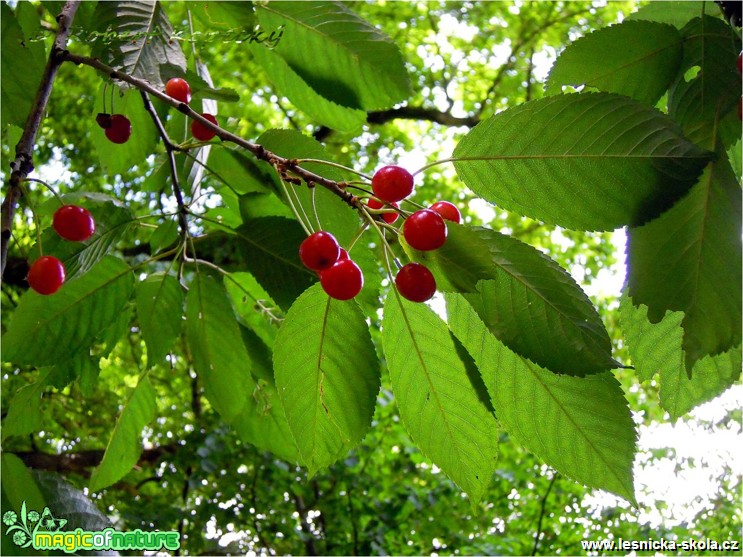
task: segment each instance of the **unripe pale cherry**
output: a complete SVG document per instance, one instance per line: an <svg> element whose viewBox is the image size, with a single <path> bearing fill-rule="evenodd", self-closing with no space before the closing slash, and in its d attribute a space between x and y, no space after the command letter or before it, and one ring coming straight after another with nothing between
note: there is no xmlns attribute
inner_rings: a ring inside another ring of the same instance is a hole
<svg viewBox="0 0 743 557"><path fill-rule="evenodd" d="M405 169L398 166L385 166L377 171L372 178L372 188L374 195L382 201L393 202L400 201L408 196L412 193L414 186L414 177Z"/></svg>
<svg viewBox="0 0 743 557"><path fill-rule="evenodd" d="M421 264L413 262L405 265L400 269L395 279L396 286L400 294L405 298L414 302L424 302L432 298L436 290L436 284L434 276L428 268Z"/></svg>
<svg viewBox="0 0 743 557"><path fill-rule="evenodd" d="M331 297L338 300L349 300L358 295L362 288L364 283L363 274L361 270L355 262L350 259L343 259L338 261L329 268L320 272L320 280L323 290Z"/></svg>
<svg viewBox="0 0 743 557"><path fill-rule="evenodd" d="M436 212L429 209L424 209L416 212L407 218L403 226L403 232L406 242L415 249L423 251L428 251L436 249L440 247L445 243L447 235L447 227L442 217Z"/></svg>
<svg viewBox="0 0 743 557"><path fill-rule="evenodd" d="M336 239L330 232L320 231L312 234L305 239L301 244L299 250L300 259L304 265L310 269L317 271L321 271L329 268L340 258L340 247Z"/></svg>
<svg viewBox="0 0 743 557"><path fill-rule="evenodd" d="M448 201L440 201L433 204L430 209L440 214L445 219L457 223L461 223L461 214L458 208L452 203Z"/></svg>
<svg viewBox="0 0 743 557"><path fill-rule="evenodd" d="M40 294L45 295L55 294L65 281L65 269L61 261L55 257L51 256L41 256L31 266L27 276L27 279L31 288Z"/></svg>
<svg viewBox="0 0 743 557"><path fill-rule="evenodd" d="M95 231L95 222L90 212L86 209L82 207L74 205L64 205L55 212L53 218L53 227L59 236L69 241L73 241L77 242L84 241L91 237Z"/></svg>

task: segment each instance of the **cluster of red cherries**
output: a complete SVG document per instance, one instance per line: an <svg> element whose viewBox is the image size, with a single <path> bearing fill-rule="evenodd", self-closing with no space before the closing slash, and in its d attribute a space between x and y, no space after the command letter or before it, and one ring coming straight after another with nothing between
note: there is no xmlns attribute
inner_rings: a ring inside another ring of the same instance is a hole
<svg viewBox="0 0 743 557"><path fill-rule="evenodd" d="M85 208L74 205L64 205L55 212L53 219L53 228L59 236L68 241L81 242L90 238L95 231L95 222L90 212ZM27 279L31 288L42 295L50 295L58 291L64 282L66 277L65 267L59 259L53 256L46 255L38 258L32 265L28 273Z"/></svg>
<svg viewBox="0 0 743 557"><path fill-rule="evenodd" d="M132 132L131 122L125 115L101 113L96 116L96 121L110 141L116 144L122 144L128 141ZM181 78L172 78L165 85L165 94L185 104L189 104L191 99L191 88L187 81ZM217 133L195 120L191 123L191 131L194 138L200 141L210 141ZM216 118L213 114L203 113L200 115L214 124L219 125Z"/></svg>
<svg viewBox="0 0 743 557"><path fill-rule="evenodd" d="M56 211L53 220L53 228L63 238L70 241L84 241L91 237L96 229L93 217L87 209L73 205L65 205ZM57 292L66 279L66 271L61 261L53 256L46 255L37 259L30 268L27 277L30 287L40 294L49 295ZM96 121L110 141L116 144L126 143L130 138L132 129L130 120L124 115L101 113L96 116ZM187 81L181 78L172 78L167 83L165 89L167 95L181 102L188 104L191 99L191 90ZM196 120L191 123L191 131L194 138L200 141L209 141L217 134ZM203 112L202 116L218 126L216 116Z"/></svg>
<svg viewBox="0 0 743 557"><path fill-rule="evenodd" d="M341 248L333 235L325 230L311 234L303 241L299 250L300 259L307 268L318 272L323 289L330 297L341 300L348 300L356 296L363 288L363 274L360 268L348 255L347 251ZM402 227L402 232L406 242L415 250L426 251L438 249L445 243L447 236L446 220L460 223L461 214L455 205L447 201L439 201L429 208L419 210L407 217ZM392 209L396 210L380 213L386 223L391 224L399 218L398 203L410 195L414 187L414 178L407 170L398 166L385 166L376 172L372 179L372 190L375 197L368 199L367 206L371 209ZM401 267L395 278L396 288L403 297L414 302L424 302L432 298L436 291L435 277L426 266L412 261Z"/></svg>

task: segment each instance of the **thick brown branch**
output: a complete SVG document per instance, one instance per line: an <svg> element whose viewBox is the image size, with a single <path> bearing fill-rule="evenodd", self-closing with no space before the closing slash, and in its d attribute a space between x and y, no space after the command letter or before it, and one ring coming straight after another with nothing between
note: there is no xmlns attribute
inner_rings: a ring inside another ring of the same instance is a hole
<svg viewBox="0 0 743 557"><path fill-rule="evenodd" d="M37 451L18 452L14 455L21 459L27 467L36 469L52 471L64 474L74 473L89 477L90 469L101 463L104 454L104 450L86 450L76 452L56 454L45 453ZM165 455L174 453L179 447L178 443L156 447L142 451L136 466L152 465Z"/></svg>
<svg viewBox="0 0 743 557"><path fill-rule="evenodd" d="M478 116L472 116L458 117L454 116L449 112L441 111L436 109L416 106L405 106L382 111L369 112L367 116L367 122L371 124L383 124L398 119L402 119L424 121L432 122L447 126L457 126L474 127L480 120ZM323 125L315 131L313 135L316 140L323 141L332 134L333 130Z"/></svg>
<svg viewBox="0 0 743 557"><path fill-rule="evenodd" d="M0 278L4 272L6 264L8 250L16 208L21 195L21 184L28 174L33 171L33 151L37 134L47 106L52 90L57 71L63 61L70 27L81 0L68 0L57 17L58 29L31 111L24 127L23 133L16 147L16 159L10 164L11 171L7 191L0 210Z"/></svg>

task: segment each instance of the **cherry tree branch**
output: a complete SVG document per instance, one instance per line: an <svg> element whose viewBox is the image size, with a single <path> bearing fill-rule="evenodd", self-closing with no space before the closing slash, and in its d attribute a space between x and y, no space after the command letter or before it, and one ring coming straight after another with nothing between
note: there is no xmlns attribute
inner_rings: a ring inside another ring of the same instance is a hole
<svg viewBox="0 0 743 557"><path fill-rule="evenodd" d="M353 208L362 209L362 202L350 192L346 190L346 184L329 179L302 168L297 161L282 157L266 149L261 145L248 141L214 124L189 107L186 103L179 102L154 87L147 81L134 77L105 64L96 58L77 55L65 51L64 59L78 65L87 65L105 74L110 78L128 83L136 88L149 94L176 108L191 119L198 121L205 127L215 132L216 136L225 141L233 143L249 151L257 158L267 162L273 166L284 180L297 184L297 179L304 182L309 186L318 185L324 187L339 197Z"/></svg>
<svg viewBox="0 0 743 557"><path fill-rule="evenodd" d="M33 170L33 152L37 136L52 90L57 71L64 61L69 30L81 0L68 0L57 17L58 28L31 111L26 122L22 135L15 149L15 159L10 165L11 173L8 182L8 188L0 210L0 278L5 271L7 256L17 204L21 196L21 184Z"/></svg>
<svg viewBox="0 0 743 557"><path fill-rule="evenodd" d="M173 190L178 208L178 220L182 236L185 241L188 231L188 225L186 216L188 211L184 201L182 190L180 186L175 158L175 151L179 150L177 146L171 141L167 133L161 120L153 106L146 91L142 90L140 92L143 100L145 109L150 115L164 143L167 153L171 171L171 177Z"/></svg>

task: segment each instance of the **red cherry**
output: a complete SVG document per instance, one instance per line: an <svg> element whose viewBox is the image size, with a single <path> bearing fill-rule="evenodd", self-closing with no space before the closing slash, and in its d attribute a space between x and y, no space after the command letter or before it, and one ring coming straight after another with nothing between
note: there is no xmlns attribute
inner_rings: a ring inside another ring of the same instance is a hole
<svg viewBox="0 0 743 557"><path fill-rule="evenodd" d="M122 144L127 142L131 134L131 124L129 120L126 116L119 114L115 114L111 116L109 126L105 130L105 136L112 142L118 144Z"/></svg>
<svg viewBox="0 0 743 557"><path fill-rule="evenodd" d="M737 59L737 66L738 72L739 74L743 74L743 50L739 55Z"/></svg>
<svg viewBox="0 0 743 557"><path fill-rule="evenodd" d="M340 248L340 254L338 260L347 260L349 259L349 255L346 249Z"/></svg>
<svg viewBox="0 0 743 557"><path fill-rule="evenodd" d="M111 115L107 113L98 113L96 116L96 122L102 129L106 129L110 127L111 123Z"/></svg>
<svg viewBox="0 0 743 557"><path fill-rule="evenodd" d="M216 132L208 128L198 121L193 120L191 124L191 130L193 137L200 141L208 141L216 136ZM214 124L218 125L217 119L213 114L203 113L200 115Z"/></svg>
<svg viewBox="0 0 743 557"><path fill-rule="evenodd" d="M433 204L430 209L436 212L441 215L445 219L457 223L461 223L461 214L457 207L453 203L446 201L440 201Z"/></svg>
<svg viewBox="0 0 743 557"><path fill-rule="evenodd" d="M379 209L388 207L388 206L374 198L370 198L367 203L368 207L372 209ZM381 216L386 223L391 224L395 222L399 217L399 213L386 213ZM395 208L399 208L399 206L396 202L392 202L388 204Z"/></svg>
<svg viewBox="0 0 743 557"><path fill-rule="evenodd" d="M398 290L403 297L414 302L424 302L430 299L434 294L436 290L436 284L434 276L428 268L421 264L417 263L408 263L401 268L396 276L395 281Z"/></svg>
<svg viewBox="0 0 743 557"><path fill-rule="evenodd" d="M362 271L355 262L349 259L338 261L329 268L320 273L320 281L323 289L330 297L340 300L348 300L353 298L361 291L364 282Z"/></svg>
<svg viewBox="0 0 743 557"><path fill-rule="evenodd" d="M90 212L85 208L73 205L64 205L55 212L53 219L53 227L59 236L70 241L84 241L91 237L95 231L95 222Z"/></svg>
<svg viewBox="0 0 743 557"><path fill-rule="evenodd" d="M166 84L165 89L165 93L169 96L181 102L188 104L191 99L191 90L187 81L181 78L171 78Z"/></svg>
<svg viewBox="0 0 743 557"><path fill-rule="evenodd" d="M65 279L65 269L60 260L52 256L42 256L33 263L28 273L27 279L31 288L40 294L45 295L49 295L54 293L59 290Z"/></svg>
<svg viewBox="0 0 743 557"><path fill-rule="evenodd" d="M412 193L414 186L414 178L408 171L401 167L397 166L385 166L376 172L372 179L372 188L374 195L382 201L393 202L402 200Z"/></svg>
<svg viewBox="0 0 743 557"><path fill-rule="evenodd" d="M305 239L301 244L299 250L300 258L304 265L310 269L317 271L321 271L329 268L340 258L340 248L338 243L334 236L328 232L320 231L312 234Z"/></svg>
<svg viewBox="0 0 743 557"><path fill-rule="evenodd" d="M440 214L430 209L424 209L414 213L407 218L403 226L403 232L405 239L409 245L415 249L425 251L433 250L442 246L445 242L447 234L446 224Z"/></svg>

